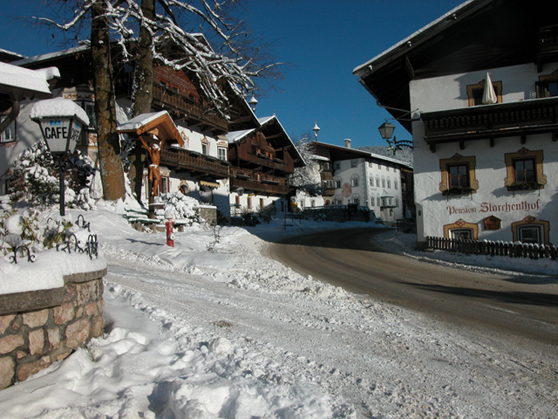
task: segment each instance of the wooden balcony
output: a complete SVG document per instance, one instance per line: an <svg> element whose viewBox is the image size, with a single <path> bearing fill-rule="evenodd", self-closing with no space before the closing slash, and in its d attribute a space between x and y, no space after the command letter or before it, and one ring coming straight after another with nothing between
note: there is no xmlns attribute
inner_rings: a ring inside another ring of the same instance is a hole
<svg viewBox="0 0 558 419"><path fill-rule="evenodd" d="M458 142L463 150L465 141L483 139L488 140L493 147L495 138L513 136L520 136L522 144L526 143L527 135L538 133L553 133L553 141L557 141L558 125L558 98L535 99L517 102L480 106L436 112L424 113L421 116L425 126L425 141L429 144L431 151L435 152L437 144Z"/></svg>
<svg viewBox="0 0 558 419"><path fill-rule="evenodd" d="M175 169L180 170L180 169L188 171L195 175L200 175L209 177L215 179L229 178L229 171L230 167L229 163L213 158L182 149L173 147L163 147L161 151L161 164L166 165Z"/></svg>
<svg viewBox="0 0 558 419"><path fill-rule="evenodd" d="M334 196L335 194L336 188L334 187L324 187L322 191L322 195L325 196Z"/></svg>
<svg viewBox="0 0 558 419"><path fill-rule="evenodd" d="M243 188L246 192L250 193L251 192L259 194L270 195L286 195L294 191L294 188L289 187L285 185L279 184L274 184L261 182L256 180L250 179L231 178L231 190L235 190L239 188Z"/></svg>
<svg viewBox="0 0 558 419"><path fill-rule="evenodd" d="M231 167L230 171L231 179L231 188L233 189L241 187L248 191L259 193L274 195L282 195L287 194L293 191L293 188L286 185L286 177L275 176L259 172L255 172L251 170Z"/></svg>
<svg viewBox="0 0 558 419"><path fill-rule="evenodd" d="M223 133L228 132L228 123L226 119L215 113L212 113L209 107L194 101L186 97L163 86L153 85L153 104L172 113L172 111L181 115L186 115L185 119L192 125L199 124L202 131L209 130Z"/></svg>

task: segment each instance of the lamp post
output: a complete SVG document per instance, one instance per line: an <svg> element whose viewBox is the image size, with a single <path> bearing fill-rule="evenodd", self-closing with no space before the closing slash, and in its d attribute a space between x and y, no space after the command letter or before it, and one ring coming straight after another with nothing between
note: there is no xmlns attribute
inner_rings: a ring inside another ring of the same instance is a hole
<svg viewBox="0 0 558 419"><path fill-rule="evenodd" d="M60 215L65 216L65 200L64 179L66 160L68 155L74 153L76 147L81 134L82 127L89 125L89 119L84 111L81 107L71 100L60 98L38 101L33 107L30 114L32 120L40 125L42 135L49 151L54 159L58 161L60 181Z"/></svg>
<svg viewBox="0 0 558 419"><path fill-rule="evenodd" d="M395 128L395 126L386 120L378 129L382 138L386 140L389 146L389 148L393 150L394 154L396 150L401 150L401 147L407 147L412 149L413 145L411 141L401 140L403 141L397 141L395 135L392 140L390 140L393 135Z"/></svg>
<svg viewBox="0 0 558 419"><path fill-rule="evenodd" d="M313 129L313 130L315 137L316 142L318 140L318 136L320 129L318 125L317 124L317 120Z"/></svg>

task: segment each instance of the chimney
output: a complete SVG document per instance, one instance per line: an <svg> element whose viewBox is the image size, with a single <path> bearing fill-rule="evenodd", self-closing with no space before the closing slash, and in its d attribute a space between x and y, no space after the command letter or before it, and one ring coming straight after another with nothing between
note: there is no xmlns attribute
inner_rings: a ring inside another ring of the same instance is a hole
<svg viewBox="0 0 558 419"><path fill-rule="evenodd" d="M351 140L349 139L345 139L344 142L346 148L351 148Z"/></svg>

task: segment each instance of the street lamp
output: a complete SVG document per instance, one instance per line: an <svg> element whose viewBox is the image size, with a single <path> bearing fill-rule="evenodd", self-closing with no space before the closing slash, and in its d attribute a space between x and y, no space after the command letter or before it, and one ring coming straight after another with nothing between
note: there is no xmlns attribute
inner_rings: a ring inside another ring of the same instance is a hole
<svg viewBox="0 0 558 419"><path fill-rule="evenodd" d="M67 156L74 153L76 147L81 134L82 126L89 126L89 118L85 112L81 107L71 100L60 98L39 101L33 107L30 114L32 120L40 125L43 138L51 155L58 161L60 180L60 215L65 216L64 187L64 176Z"/></svg>
<svg viewBox="0 0 558 419"><path fill-rule="evenodd" d="M378 129L383 139L388 140L393 136L393 131L394 133L395 126L387 121L385 121Z"/></svg>
<svg viewBox="0 0 558 419"><path fill-rule="evenodd" d="M391 141L391 138L395 130L395 126L386 120L378 129L382 138L386 140L389 146L389 150L393 150L394 155L396 150L401 150L401 147L407 147L412 149L413 145L411 141L401 140L403 141L397 141L395 135Z"/></svg>
<svg viewBox="0 0 558 419"><path fill-rule="evenodd" d="M313 129L313 130L315 137L316 142L318 140L318 136L320 129L318 125L317 124L317 120Z"/></svg>

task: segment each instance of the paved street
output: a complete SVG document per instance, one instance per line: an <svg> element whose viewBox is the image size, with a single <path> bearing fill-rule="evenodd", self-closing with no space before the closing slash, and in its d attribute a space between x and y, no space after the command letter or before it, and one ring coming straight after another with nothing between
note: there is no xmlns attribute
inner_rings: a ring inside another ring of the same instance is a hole
<svg viewBox="0 0 558 419"><path fill-rule="evenodd" d="M350 229L291 238L270 247L270 255L296 270L332 284L341 286L353 292L368 294L371 298L398 305L425 313L440 320L447 321L492 335L500 334L516 343L522 342L531 345L535 341L554 345L558 344L558 289L556 282L549 283L548 279L531 275L510 275L458 269L439 264L430 263L383 251L380 243L374 241L374 235L385 230L363 229Z"/></svg>

